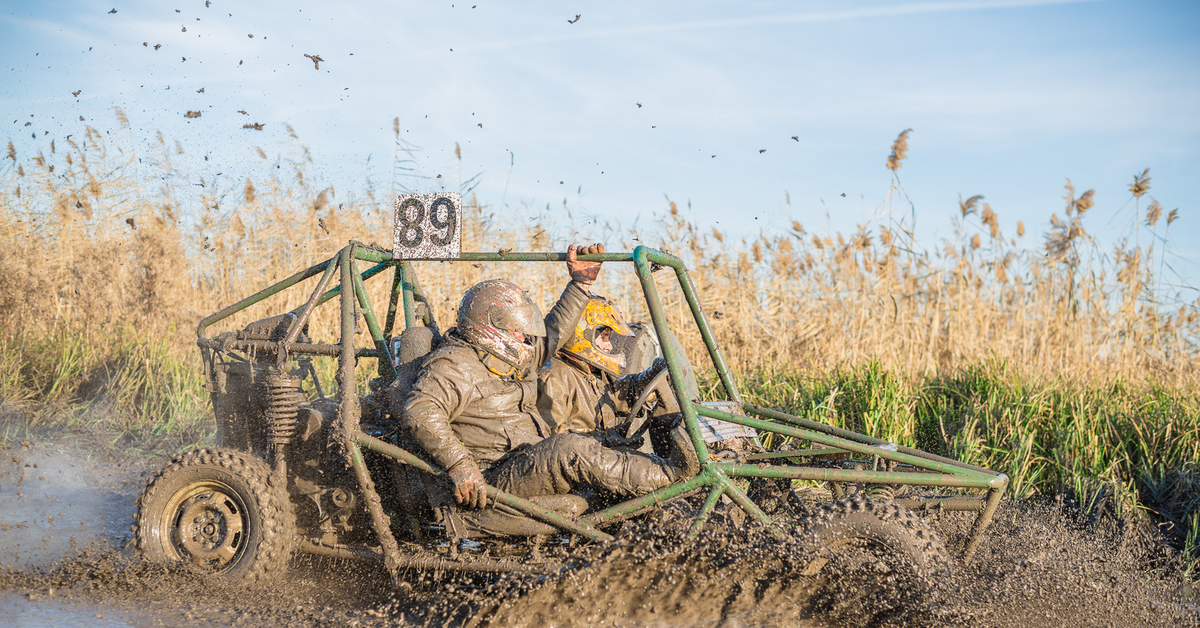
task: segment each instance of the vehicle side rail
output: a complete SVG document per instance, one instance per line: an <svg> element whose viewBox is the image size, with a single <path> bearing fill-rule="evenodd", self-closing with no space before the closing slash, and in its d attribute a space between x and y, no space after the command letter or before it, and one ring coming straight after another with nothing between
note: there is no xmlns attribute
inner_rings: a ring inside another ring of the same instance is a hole
<svg viewBox="0 0 1200 628"><path fill-rule="evenodd" d="M259 340L222 340L218 338L201 338L197 340L197 345L201 347L220 351L235 349L243 351L276 351L279 347L279 342ZM341 349L340 345L330 344L304 343L292 343L289 347L291 354L337 356ZM355 348L355 357L378 357L378 350L374 348Z"/></svg>
<svg viewBox="0 0 1200 628"><path fill-rule="evenodd" d="M894 447L896 452L971 470L981 473L990 474L996 474L991 470L905 446L893 444L881 439L875 438L808 419L748 403L744 403L743 407L745 411L762 417L831 435L853 441L881 447Z"/></svg>

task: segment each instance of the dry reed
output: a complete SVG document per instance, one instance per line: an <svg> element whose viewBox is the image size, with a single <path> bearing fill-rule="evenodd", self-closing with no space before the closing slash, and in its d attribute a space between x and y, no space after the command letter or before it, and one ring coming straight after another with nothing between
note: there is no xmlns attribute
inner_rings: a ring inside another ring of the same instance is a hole
<svg viewBox="0 0 1200 628"><path fill-rule="evenodd" d="M816 371L874 360L896 372L928 375L999 358L1031 375L1083 380L1191 378L1194 374L1197 309L1192 303L1167 312L1155 291L1152 251L1122 243L1105 256L1086 231L1084 216L1095 203L1091 189L1079 195L1067 181L1064 220L1054 214L1040 250L1004 237L1001 217L977 195L961 201L955 240L932 252L915 252L884 225L863 225L853 234L808 235L798 221L786 232L735 242L714 229L708 234L671 203L650 233L634 234L613 226L584 232L571 228L569 210L504 219L469 196L464 235L465 249L563 249L569 241L604 239L612 250L647 242L681 256L687 263L723 347L736 368ZM316 183L310 156L294 135L289 170L231 185L210 181L193 193L190 174L178 171L173 158L184 151L160 138L156 151L141 157L90 126L79 142L21 161L11 147L0 175L0 323L8 339L32 339L59 329L112 329L125 322L157 334L169 333L179 351L190 351L189 331L200 317L327 256L351 239L386 241L390 228L390 202L371 188L347 194ZM514 272L494 265L421 263L419 270L442 322L451 320L459 296L473 281ZM615 297L635 318L646 316L628 266L607 271L598 289ZM530 263L517 275L543 305L553 302L564 276L559 268ZM678 291L661 275L659 283L676 325L686 315ZM907 130L897 138L888 168L905 158ZM1149 189L1149 171L1136 176L1130 191L1138 198ZM381 280L372 285L372 299L382 308L385 288ZM1154 201L1144 223L1154 228L1162 209ZM257 307L234 324L277 311ZM298 304L306 289L287 293L287 306ZM331 310L314 320L314 329L333 321ZM686 347L698 354L698 338L684 338ZM129 125L118 111L121 129Z"/></svg>

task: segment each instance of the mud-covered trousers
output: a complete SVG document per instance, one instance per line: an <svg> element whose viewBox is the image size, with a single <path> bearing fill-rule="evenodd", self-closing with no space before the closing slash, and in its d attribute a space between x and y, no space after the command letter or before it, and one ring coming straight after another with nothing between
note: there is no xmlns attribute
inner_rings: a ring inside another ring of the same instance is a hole
<svg viewBox="0 0 1200 628"><path fill-rule="evenodd" d="M677 479L696 472L695 465L679 464L660 457L629 450L604 447L594 437L582 434L567 433L553 435L539 442L517 449L483 473L492 486L573 518L579 516L588 506L582 497L568 493L579 486L588 486L624 496L638 496L668 485ZM554 527L531 518L504 504L493 504L482 510L457 507L446 492L441 501L446 507L448 534L457 537L548 534L555 531Z"/></svg>
<svg viewBox="0 0 1200 628"><path fill-rule="evenodd" d="M661 457L629 450L604 447L593 437L582 434L556 434L536 443L516 450L498 464L484 472L490 485L520 497L567 494L578 486L586 485L624 496L639 496L663 487L688 474L688 470Z"/></svg>

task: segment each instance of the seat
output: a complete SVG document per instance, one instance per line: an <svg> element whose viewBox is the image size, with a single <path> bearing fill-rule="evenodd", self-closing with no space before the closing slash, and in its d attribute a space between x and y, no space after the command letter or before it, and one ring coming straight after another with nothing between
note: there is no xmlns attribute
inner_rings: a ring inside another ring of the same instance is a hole
<svg viewBox="0 0 1200 628"><path fill-rule="evenodd" d="M411 327L391 339L389 343L393 353L393 363L396 368L397 377L387 391L388 411L392 417L399 417L404 402L414 385L424 360L440 343L440 337L436 330L426 327ZM392 477L401 512L403 527L413 538L421 538L420 524L434 518L429 499L430 490L425 483L433 481L423 473L407 465L398 462L392 465ZM409 437L406 430L401 429L396 437L398 446L431 463L418 444Z"/></svg>

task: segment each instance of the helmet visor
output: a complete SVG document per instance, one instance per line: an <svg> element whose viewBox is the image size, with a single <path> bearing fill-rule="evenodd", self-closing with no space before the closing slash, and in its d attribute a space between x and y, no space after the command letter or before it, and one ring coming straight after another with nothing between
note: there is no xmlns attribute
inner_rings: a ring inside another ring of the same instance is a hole
<svg viewBox="0 0 1200 628"><path fill-rule="evenodd" d="M529 301L528 303L512 306L492 307L489 316L491 325L499 329L510 332L515 332L528 336L545 337L547 334L543 316L535 303Z"/></svg>
<svg viewBox="0 0 1200 628"><path fill-rule="evenodd" d="M613 355L618 354L625 355L636 346L636 339L634 336L621 334L613 330L608 337L612 347L612 351L604 352Z"/></svg>
<svg viewBox="0 0 1200 628"><path fill-rule="evenodd" d="M617 373L622 372L626 365L626 348L634 338L617 333L612 327L604 326L596 330L590 342L592 350L615 365L611 370Z"/></svg>

